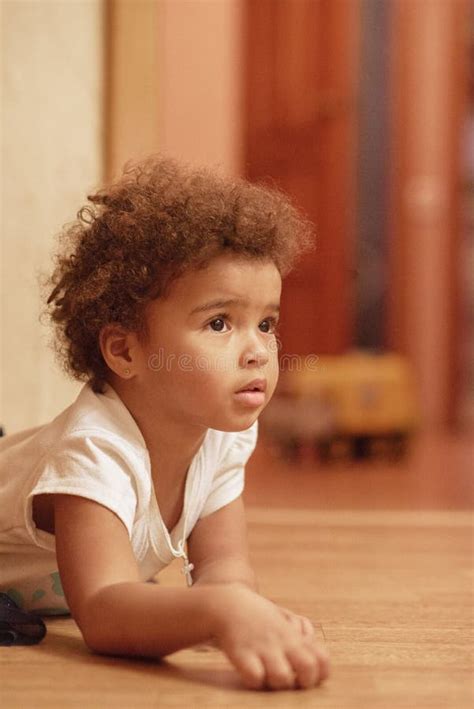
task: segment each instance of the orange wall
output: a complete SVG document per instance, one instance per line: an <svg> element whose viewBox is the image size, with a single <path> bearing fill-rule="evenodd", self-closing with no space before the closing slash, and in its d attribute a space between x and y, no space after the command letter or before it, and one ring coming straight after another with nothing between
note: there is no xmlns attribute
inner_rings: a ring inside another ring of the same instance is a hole
<svg viewBox="0 0 474 709"><path fill-rule="evenodd" d="M133 3L126 0L109 0L107 7L109 86L107 106L107 174L116 174L126 160L158 150L189 162L219 166L226 172L237 173L241 171L241 49L240 34L242 0L203 1L187 0L142 0Z"/></svg>

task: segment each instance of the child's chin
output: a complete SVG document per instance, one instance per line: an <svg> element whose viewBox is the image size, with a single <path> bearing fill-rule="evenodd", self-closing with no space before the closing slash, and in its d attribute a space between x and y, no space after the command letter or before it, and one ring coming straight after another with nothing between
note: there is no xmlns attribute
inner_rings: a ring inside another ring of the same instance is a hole
<svg viewBox="0 0 474 709"><path fill-rule="evenodd" d="M237 432L246 430L256 421L261 411L259 410L254 410L244 415L236 416L231 420L224 421L222 420L218 421L216 426L212 426L210 427L223 432Z"/></svg>

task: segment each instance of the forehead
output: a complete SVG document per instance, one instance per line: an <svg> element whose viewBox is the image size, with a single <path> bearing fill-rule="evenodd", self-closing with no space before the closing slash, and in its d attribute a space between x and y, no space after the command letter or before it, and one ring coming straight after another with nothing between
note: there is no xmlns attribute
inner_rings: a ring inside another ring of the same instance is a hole
<svg viewBox="0 0 474 709"><path fill-rule="evenodd" d="M241 258L229 255L221 255L216 257L204 268L189 271L184 274L172 284L169 294L171 299L185 306L195 308L207 301L217 298L237 299L254 303L274 301L278 302L281 294L281 276L273 261Z"/></svg>

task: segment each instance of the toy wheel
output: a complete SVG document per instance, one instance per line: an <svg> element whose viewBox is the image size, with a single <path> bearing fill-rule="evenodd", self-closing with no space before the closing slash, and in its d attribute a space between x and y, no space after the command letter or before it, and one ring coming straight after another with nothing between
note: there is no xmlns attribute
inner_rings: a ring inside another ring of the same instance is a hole
<svg viewBox="0 0 474 709"><path fill-rule="evenodd" d="M389 437L390 449L390 456L393 460L398 461L405 457L408 453L409 437L406 433L397 432Z"/></svg>
<svg viewBox="0 0 474 709"><path fill-rule="evenodd" d="M316 451L318 457L321 462L327 462L331 459L332 455L332 445L333 441L330 439L320 440L316 441L315 445Z"/></svg>
<svg viewBox="0 0 474 709"><path fill-rule="evenodd" d="M353 451L354 459L361 460L369 458L371 453L371 438L368 436L355 436L352 440Z"/></svg>
<svg viewBox="0 0 474 709"><path fill-rule="evenodd" d="M352 454L352 442L348 437L341 435L337 435L330 438L317 441L316 446L317 452L319 457L322 462L341 460L347 459Z"/></svg>
<svg viewBox="0 0 474 709"><path fill-rule="evenodd" d="M290 462L296 462L300 457L300 442L295 438L291 438L286 440L281 443L281 451L282 457L286 460Z"/></svg>

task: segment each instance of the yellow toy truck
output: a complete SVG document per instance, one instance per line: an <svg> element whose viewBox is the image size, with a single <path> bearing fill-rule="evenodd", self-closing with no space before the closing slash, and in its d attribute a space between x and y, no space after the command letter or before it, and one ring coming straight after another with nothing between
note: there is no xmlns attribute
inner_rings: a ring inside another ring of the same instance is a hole
<svg viewBox="0 0 474 709"><path fill-rule="evenodd" d="M361 351L355 351L345 355L312 357L309 365L306 357L292 358L286 367L282 365L279 385L272 401L260 417L262 429L282 450L286 457L296 457L301 446L313 445L321 459L325 460L341 456L364 458L374 453L380 453L396 459L404 455L410 437L417 427L418 419L413 373L407 359L395 353L377 354Z"/></svg>

